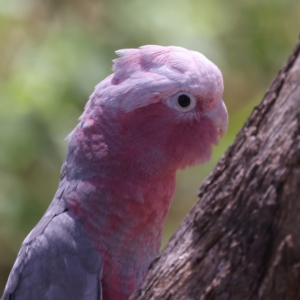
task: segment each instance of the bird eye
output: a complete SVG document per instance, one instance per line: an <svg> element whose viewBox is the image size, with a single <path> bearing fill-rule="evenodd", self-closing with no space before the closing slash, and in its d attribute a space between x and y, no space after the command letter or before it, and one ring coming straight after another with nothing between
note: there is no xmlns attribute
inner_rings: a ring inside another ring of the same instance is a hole
<svg viewBox="0 0 300 300"><path fill-rule="evenodd" d="M185 108L189 106L191 102L190 97L184 94L183 94L179 96L178 99L178 103L181 107Z"/></svg>
<svg viewBox="0 0 300 300"><path fill-rule="evenodd" d="M190 111L194 109L196 105L196 100L194 96L189 93L185 92L180 92L176 94L165 100L165 104L172 108L182 112L186 112Z"/></svg>

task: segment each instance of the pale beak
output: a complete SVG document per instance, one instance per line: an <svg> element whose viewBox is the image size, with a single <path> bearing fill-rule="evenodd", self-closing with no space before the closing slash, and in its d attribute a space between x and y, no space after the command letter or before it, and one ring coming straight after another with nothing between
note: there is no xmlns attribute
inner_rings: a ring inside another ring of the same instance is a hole
<svg viewBox="0 0 300 300"><path fill-rule="evenodd" d="M227 109L222 99L217 106L212 110L204 115L208 117L214 122L214 123L218 130L219 136L222 138L226 132L227 131L228 123L228 116Z"/></svg>

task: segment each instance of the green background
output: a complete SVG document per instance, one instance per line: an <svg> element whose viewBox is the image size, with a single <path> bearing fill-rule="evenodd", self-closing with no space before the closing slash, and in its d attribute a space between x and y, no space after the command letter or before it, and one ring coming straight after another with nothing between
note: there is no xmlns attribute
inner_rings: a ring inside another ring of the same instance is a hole
<svg viewBox="0 0 300 300"><path fill-rule="evenodd" d="M114 50L147 44L176 45L201 52L218 65L223 73L225 85L224 100L228 108L230 120L228 132L215 151L211 162L204 165L178 172L176 194L164 232L163 245L165 244L196 201L198 187L220 157L234 140L235 136L247 119L254 106L258 104L275 75L294 47L300 30L300 2L296 0L247 0L197 0L125 0L0 0L0 210L0 296L10 270L23 240L42 215L52 199L58 183L60 168L65 156L67 143L64 139L76 124L85 104L95 85L111 73L111 60L115 58Z"/></svg>

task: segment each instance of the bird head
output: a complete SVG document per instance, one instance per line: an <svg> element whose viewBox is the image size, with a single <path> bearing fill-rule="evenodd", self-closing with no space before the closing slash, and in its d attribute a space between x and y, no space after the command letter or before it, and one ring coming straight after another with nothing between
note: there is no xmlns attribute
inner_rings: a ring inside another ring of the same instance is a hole
<svg viewBox="0 0 300 300"><path fill-rule="evenodd" d="M141 168L146 172L155 173L159 170L172 171L189 166L205 162L210 159L213 145L216 145L227 129L228 119L226 107L222 100L223 86L222 74L218 68L202 54L179 47L166 47L149 45L134 49L120 50L116 52L120 57L114 60L113 69L114 73L97 85L81 117L80 128L84 135L96 135L101 136L96 143L92 152L99 153L99 159L103 158L116 166L133 166L134 169Z"/></svg>

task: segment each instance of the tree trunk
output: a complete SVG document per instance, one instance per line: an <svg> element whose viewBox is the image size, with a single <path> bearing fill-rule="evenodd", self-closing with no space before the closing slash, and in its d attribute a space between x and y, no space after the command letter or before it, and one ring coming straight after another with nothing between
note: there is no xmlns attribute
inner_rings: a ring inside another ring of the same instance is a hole
<svg viewBox="0 0 300 300"><path fill-rule="evenodd" d="M200 189L198 202L172 238L159 259L150 269L146 279L130 299L169 299L232 299L243 300L250 299L293 300L300 299L300 53L300 41L294 51L272 84L259 106L255 108L250 118L237 137L234 143L225 154Z"/></svg>

